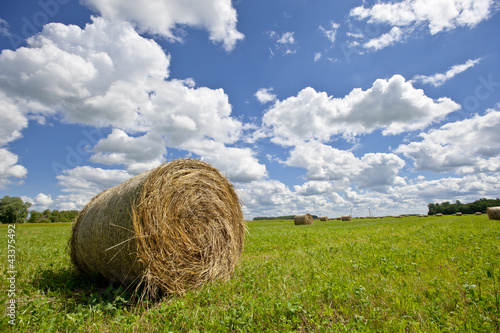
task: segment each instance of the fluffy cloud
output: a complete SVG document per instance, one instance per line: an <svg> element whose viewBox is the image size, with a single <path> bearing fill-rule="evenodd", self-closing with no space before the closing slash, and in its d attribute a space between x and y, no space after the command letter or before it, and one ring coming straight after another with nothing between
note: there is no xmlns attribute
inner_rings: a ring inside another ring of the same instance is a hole
<svg viewBox="0 0 500 333"><path fill-rule="evenodd" d="M302 185L295 185L294 188L297 194L305 196L320 195L331 193L333 192L334 188L333 184L328 181L309 181Z"/></svg>
<svg viewBox="0 0 500 333"><path fill-rule="evenodd" d="M263 116L263 123L273 137L271 141L283 145L293 145L297 142L309 140L328 141L334 135L342 134L346 138L380 129L384 135L401 133L405 131L422 129L434 122L441 120L449 113L459 109L459 105L448 98L441 98L434 100L426 96L422 89L416 89L400 75L395 75L388 80L380 79L376 80L371 88L364 91L360 89L355 89L348 95L343 98L336 98L329 96L324 92L318 92L310 87L301 90L298 95L275 103Z"/></svg>
<svg viewBox="0 0 500 333"><path fill-rule="evenodd" d="M500 125L500 111L491 109L483 116L476 115L471 118L443 125L441 128L432 130L426 133L421 133L422 141L399 146L395 152L403 154L414 161L415 170L431 170L437 172L454 171L459 174L478 172L492 172L500 170L500 133L498 129Z"/></svg>
<svg viewBox="0 0 500 333"><path fill-rule="evenodd" d="M13 103L4 95L0 91L0 147L12 141L21 137L21 131L28 126L28 120L25 115L23 115L17 106Z"/></svg>
<svg viewBox="0 0 500 333"><path fill-rule="evenodd" d="M166 153L165 142L161 137L156 136L150 132L143 136L137 137L132 137L120 129L115 129L105 138L100 140L92 150L96 153L91 156L91 161L109 165L118 164L122 164L126 166L129 172L136 174L155 167L159 165L163 162L162 156Z"/></svg>
<svg viewBox="0 0 500 333"><path fill-rule="evenodd" d="M415 82L420 82L424 84L430 84L436 87L443 85L447 81L466 70L472 67L481 61L481 57L475 60L469 59L466 63L452 66L446 73L437 73L433 75L429 76L421 75L417 75L411 80Z"/></svg>
<svg viewBox="0 0 500 333"><path fill-rule="evenodd" d="M147 106L148 98L148 80L162 80L168 76L169 58L155 41L141 38L128 23L113 23L100 18L93 18L93 22L82 29L76 26L53 23L46 25L41 33L28 40L28 47L22 47L15 51L5 50L0 54L0 89L10 96L30 100L35 100L49 108L64 110L64 119L69 122L76 122L96 126L119 126L123 128L137 129L143 122L141 114Z"/></svg>
<svg viewBox="0 0 500 333"><path fill-rule="evenodd" d="M489 18L494 7L494 2L491 0L404 0L399 2L379 2L368 8L361 6L354 8L350 11L350 16L359 20L367 20L368 23L377 24L386 24L392 26L390 31L365 43L362 47L378 50L396 43L402 40L417 27L426 25L432 35L444 31L448 31L460 27L466 26L472 28L484 20Z"/></svg>
<svg viewBox="0 0 500 333"><path fill-rule="evenodd" d="M35 198L34 200L34 204L38 206L45 207L51 206L50 205L54 202L51 197L51 195L47 195L43 193L39 193Z"/></svg>
<svg viewBox="0 0 500 333"><path fill-rule="evenodd" d="M351 152L338 149L315 141L299 143L290 151L288 159L282 163L290 166L303 168L307 170L306 177L309 180L335 180L347 182L355 175L359 174L363 168L361 161Z"/></svg>
<svg viewBox="0 0 500 333"><path fill-rule="evenodd" d="M0 90L17 102L16 107L23 107L24 111L43 115L58 110L64 121L89 125L96 127L110 126L113 130L109 136L99 141L93 150L92 161L109 165L122 164L133 174L143 171L157 165L163 161L167 146L206 154L199 157L209 160L230 150L234 152L236 157L228 167L220 165L222 169L240 180L265 176L265 166L257 163L248 150L226 146L235 144L240 138L244 126L241 122L231 117L232 108L223 90L197 87L192 79L182 80L167 80L170 58L155 41L141 37L129 23L93 18L93 22L84 28L56 23L45 25L42 32L28 40L28 47L22 47L14 51L4 50L0 56ZM11 105L0 105L3 108L10 108L9 119L0 130L9 132L11 137L19 136L19 130L27 125ZM220 149L198 149L208 141L215 141ZM240 166L252 162L246 169Z"/></svg>
<svg viewBox="0 0 500 333"><path fill-rule="evenodd" d="M500 185L500 174L488 174L480 173L475 175L467 175L463 177L449 177L426 181L426 180L416 182L407 186L395 187L391 190L390 197L397 202L420 202L420 205L437 202L460 200L463 202L472 202L480 198L485 197L494 198L498 197L498 188Z"/></svg>
<svg viewBox="0 0 500 333"><path fill-rule="evenodd" d="M395 26L404 26L422 24L427 25L431 34L435 34L444 31L464 26L473 27L485 19L489 18L493 5L493 1L489 0L405 0L400 2L378 3L369 8L362 6L357 7L351 10L350 15L358 19L367 19L371 23L380 23L389 24Z"/></svg>
<svg viewBox="0 0 500 333"><path fill-rule="evenodd" d="M201 159L211 164L220 170L232 181L241 182L247 182L265 177L267 173L265 165L259 163L253 151L247 148L226 147L223 143L211 140L195 141L187 142L180 147L201 156Z"/></svg>
<svg viewBox="0 0 500 333"><path fill-rule="evenodd" d="M43 193L39 193L34 199L24 196L22 198L24 202L28 202L32 204L30 208L31 210L42 211L46 209L49 209L54 203L54 199L53 201L51 194L47 195Z"/></svg>
<svg viewBox="0 0 500 333"><path fill-rule="evenodd" d="M255 96L260 103L263 104L264 104L275 101L276 99L276 94L274 94L272 93L273 89L272 87L270 88L262 88L258 90L255 94Z"/></svg>
<svg viewBox="0 0 500 333"><path fill-rule="evenodd" d="M113 169L109 170L87 166L82 166L72 169L64 170L62 175L57 176L58 183L65 195L58 196L56 200L59 208L67 210L72 209L80 209L95 195L107 189L116 186L133 176L126 171Z"/></svg>
<svg viewBox="0 0 500 333"><path fill-rule="evenodd" d="M24 178L28 172L24 166L17 164L18 160L18 156L12 153L4 148L0 148L0 189L4 189L7 185L12 183L12 178Z"/></svg>
<svg viewBox="0 0 500 333"><path fill-rule="evenodd" d="M151 0L128 1L112 0L85 0L84 2L99 12L105 18L125 20L131 22L142 32L147 32L160 35L172 40L181 40L185 33L182 29L183 26L188 26L208 29L210 39L214 42L222 42L225 49L229 51L233 49L237 41L243 39L244 35L236 29L237 14L230 0L197 0L189 1L177 0L173 1Z"/></svg>
<svg viewBox="0 0 500 333"><path fill-rule="evenodd" d="M328 181L336 181L335 189L340 191L352 183L357 183L360 189L367 188L378 191L386 191L388 186L399 185L404 185L405 181L398 175L399 171L405 164L403 160L394 154L378 153L372 153L366 154L360 158L356 157L352 152L342 150L317 142L312 141L298 144L290 151L289 158L283 163L289 166L300 167L307 170L306 177L309 180Z"/></svg>

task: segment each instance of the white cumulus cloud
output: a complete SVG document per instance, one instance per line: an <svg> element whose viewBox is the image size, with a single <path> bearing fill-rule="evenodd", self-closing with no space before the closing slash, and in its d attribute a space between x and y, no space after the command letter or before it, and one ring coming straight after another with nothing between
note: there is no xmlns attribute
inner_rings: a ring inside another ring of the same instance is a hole
<svg viewBox="0 0 500 333"><path fill-rule="evenodd" d="M17 164L18 160L18 156L4 148L0 148L0 189L4 189L13 182L13 177L18 179L23 178L27 175L27 170L24 166Z"/></svg>
<svg viewBox="0 0 500 333"><path fill-rule="evenodd" d="M434 129L420 134L422 141L401 145L394 151L414 160L415 170L431 170L437 172L454 171L459 174L500 171L500 133L498 129L500 125L500 111L491 109L483 116L477 115L471 118L447 124L438 129Z"/></svg>
<svg viewBox="0 0 500 333"><path fill-rule="evenodd" d="M356 157L352 152L338 149L315 141L308 141L310 142L297 143L295 147L291 150L288 159L282 163L289 166L300 167L307 170L306 179L320 181L334 181L336 190L342 190L354 183L357 183L360 189L367 188L378 191L385 191L387 186L400 185L404 185L405 181L397 175L402 167L405 165L404 161L395 154L377 153L372 153L366 154L360 158Z"/></svg>
<svg viewBox="0 0 500 333"><path fill-rule="evenodd" d="M371 88L364 90L358 88L353 90L346 96L342 98L335 98L310 87L304 88L297 95L275 103L263 116L263 124L271 134L273 142L283 145L292 145L298 141L310 140L327 141L334 135L342 134L346 137L372 132L377 129L381 129L384 135L401 133L407 131L422 129L434 122L440 121L449 113L459 109L459 105L448 98L440 98L436 100L426 96L422 89L415 89L410 82L400 75L395 75L389 79L379 79L374 82Z"/></svg>
<svg viewBox="0 0 500 333"><path fill-rule="evenodd" d="M118 185L133 176L124 170L112 169L108 169L96 168L88 166L80 166L68 170L64 170L62 175L57 176L58 184L62 189L60 190L66 194L58 196L56 200L58 207L65 210L80 209L94 196L107 189Z"/></svg>
<svg viewBox="0 0 500 333"><path fill-rule="evenodd" d="M181 0L164 1L160 0L83 0L86 4L98 11L103 17L115 20L119 19L131 22L142 32L147 32L160 35L172 40L182 40L185 33L182 27L187 26L206 29L209 33L210 41L222 43L224 48L229 51L233 49L238 41L243 39L244 35L236 29L237 13L230 0L193 0L189 1Z"/></svg>
<svg viewBox="0 0 500 333"><path fill-rule="evenodd" d="M276 100L277 95L272 93L273 89L272 87L270 88L262 88L258 90L255 94L255 96L260 103L265 104Z"/></svg>

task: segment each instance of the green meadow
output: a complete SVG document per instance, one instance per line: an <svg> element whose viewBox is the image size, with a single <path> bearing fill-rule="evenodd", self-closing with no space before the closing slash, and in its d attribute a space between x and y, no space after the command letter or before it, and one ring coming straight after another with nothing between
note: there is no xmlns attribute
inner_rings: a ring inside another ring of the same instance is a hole
<svg viewBox="0 0 500 333"><path fill-rule="evenodd" d="M160 300L138 302L126 289L111 285L96 275L77 275L71 267L67 247L71 229L71 223L16 225L15 234L16 303L14 327L9 323L8 310L9 295L8 226L1 225L1 290L0 301L3 307L0 322L0 331L31 332L476 332L500 332L500 221L490 221L487 216L417 217L370 219L355 219L351 221L317 221L311 226L295 226L292 221L269 221L249 222L244 251L231 281L207 284L201 289L179 296L169 296Z"/></svg>

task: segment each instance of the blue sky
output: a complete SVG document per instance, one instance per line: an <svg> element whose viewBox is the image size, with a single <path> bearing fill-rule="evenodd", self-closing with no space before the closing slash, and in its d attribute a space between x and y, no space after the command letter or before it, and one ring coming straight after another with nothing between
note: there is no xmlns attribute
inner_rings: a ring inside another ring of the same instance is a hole
<svg viewBox="0 0 500 333"><path fill-rule="evenodd" d="M0 195L19 196L33 203L33 209L79 209L94 195L160 163L180 157L198 158L213 164L231 180L240 193L246 218L304 213L333 216L348 214L367 216L369 208L375 215L426 213L428 202L457 201L468 202L483 197L500 197L500 26L499 3L491 0L319 1L180 0L162 1L65 0L7 1L0 3Z"/></svg>

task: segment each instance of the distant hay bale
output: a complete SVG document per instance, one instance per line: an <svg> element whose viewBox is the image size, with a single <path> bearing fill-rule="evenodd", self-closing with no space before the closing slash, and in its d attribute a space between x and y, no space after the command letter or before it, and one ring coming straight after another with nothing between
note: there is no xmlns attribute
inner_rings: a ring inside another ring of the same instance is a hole
<svg viewBox="0 0 500 333"><path fill-rule="evenodd" d="M445 216L441 213L437 213L436 215L435 213L435 216L439 216L440 217Z"/></svg>
<svg viewBox="0 0 500 333"><path fill-rule="evenodd" d="M312 225L314 222L313 218L311 214L301 214L299 215L295 215L294 220L294 224L297 225Z"/></svg>
<svg viewBox="0 0 500 333"><path fill-rule="evenodd" d="M462 212L458 212L454 215L459 216L463 216Z"/></svg>
<svg viewBox="0 0 500 333"><path fill-rule="evenodd" d="M328 217L326 216L322 216L324 217L320 217L320 221L328 221Z"/></svg>
<svg viewBox="0 0 500 333"><path fill-rule="evenodd" d="M342 217L337 217L336 220L342 220Z"/></svg>
<svg viewBox="0 0 500 333"><path fill-rule="evenodd" d="M488 207L487 209L487 213L490 220L500 220L500 207Z"/></svg>
<svg viewBox="0 0 500 333"><path fill-rule="evenodd" d="M345 215L347 216L342 216L341 219L343 221L352 221L352 219L351 215Z"/></svg>
<svg viewBox="0 0 500 333"><path fill-rule="evenodd" d="M398 215L393 217L397 218L402 218L402 216L400 215Z"/></svg>
<svg viewBox="0 0 500 333"><path fill-rule="evenodd" d="M232 185L219 171L207 163L191 159L178 159L136 176L95 196L80 213L74 225L70 242L71 258L75 268L84 273L98 272L110 281L128 286L144 287L143 295L155 297L168 293L181 294L188 290L197 288L212 280L226 280L231 276L243 248L245 225L240 202Z"/></svg>
<svg viewBox="0 0 500 333"><path fill-rule="evenodd" d="M482 215L482 213L480 212L476 212L475 215Z"/></svg>

